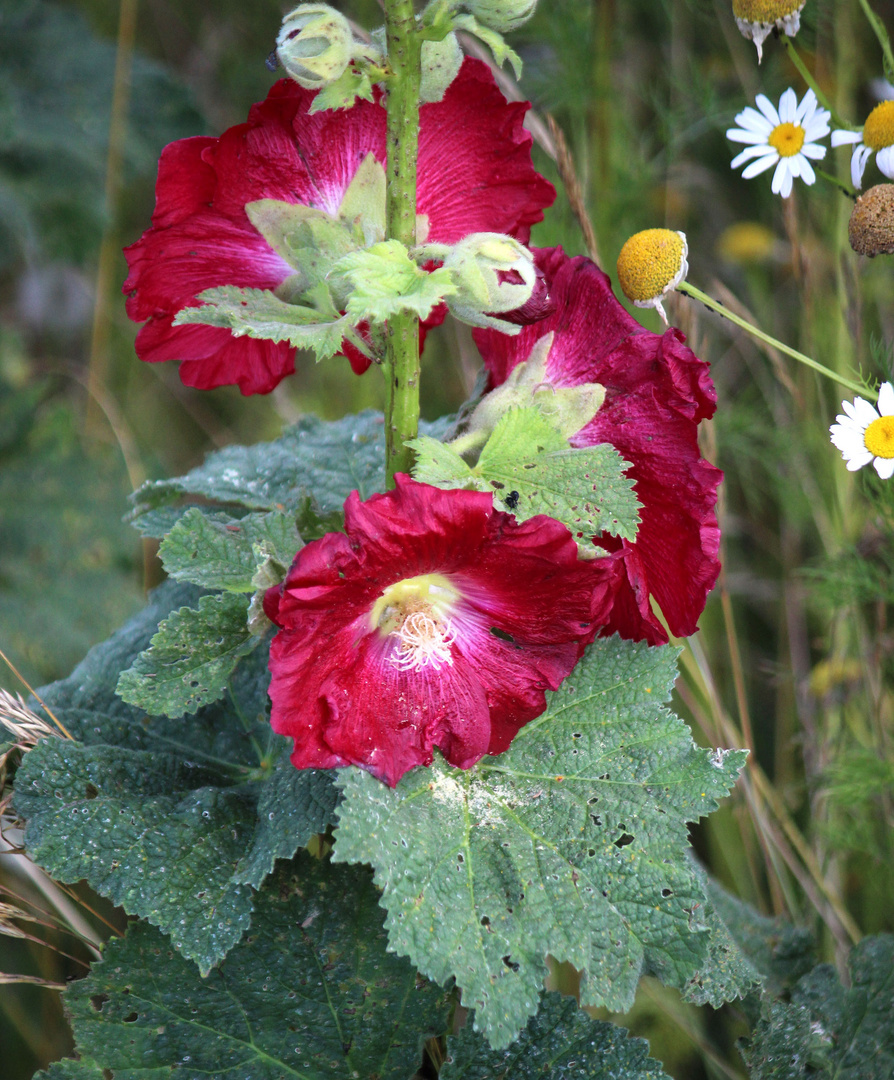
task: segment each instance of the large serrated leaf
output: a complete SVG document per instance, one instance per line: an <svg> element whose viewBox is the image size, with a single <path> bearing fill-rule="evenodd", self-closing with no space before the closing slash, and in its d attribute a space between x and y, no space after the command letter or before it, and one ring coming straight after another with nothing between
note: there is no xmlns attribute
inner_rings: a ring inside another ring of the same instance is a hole
<svg viewBox="0 0 894 1080"><path fill-rule="evenodd" d="M220 513L210 514L191 507L177 521L160 546L159 554L168 575L178 580L188 581L206 588L242 592L253 592L252 578L264 557L259 550L273 556L286 568L290 565L300 544L294 515L276 511L264 514L251 514L239 519Z"/></svg>
<svg viewBox="0 0 894 1080"><path fill-rule="evenodd" d="M233 286L221 286L200 293L201 306L184 308L175 316L174 325L205 325L227 329L236 337L243 336L277 342L286 341L299 348L312 350L318 361L330 358L340 350L343 337L352 329L352 320L340 315L331 303L320 308L284 302L273 291Z"/></svg>
<svg viewBox="0 0 894 1080"><path fill-rule="evenodd" d="M267 718L269 674L264 650L258 650L241 664L230 681L228 696L185 719L150 718L115 695L117 676L148 643L160 620L174 607L198 600L198 590L169 582L154 592L147 607L108 641L93 649L68 679L41 689L40 696L80 742L47 739L25 756L16 776L15 808L26 821L25 846L31 856L55 876L69 882L84 877L98 891L119 901L133 914L143 914L173 934L184 954L208 968L244 930L250 911L250 885L258 887L276 859L288 857L334 820L335 793L329 773L293 770L287 758L289 743L271 732ZM148 866L167 870L146 878ZM207 913L215 903L219 916L208 920Z"/></svg>
<svg viewBox="0 0 894 1080"><path fill-rule="evenodd" d="M630 1007L640 973L646 969L676 986L695 974L705 956L708 935L701 919L705 900L698 874L687 856L687 824L712 811L734 782L745 753L698 750L685 724L663 707L675 679L674 651L613 639L597 641L557 693L549 694L547 711L520 731L509 750L466 771L449 768L440 758L430 769L414 769L392 790L357 769L338 774L343 793L334 857L340 861L372 863L383 895L392 948L411 957L421 971L440 982L455 975L467 1007L476 1009L475 1022L495 1048L508 1045L536 1009L549 953L583 972L581 1003L623 1010Z"/></svg>
<svg viewBox="0 0 894 1080"><path fill-rule="evenodd" d="M275 441L246 446L231 446L209 455L203 464L179 479L147 482L134 494L134 518L179 501L184 496L196 496L221 504L236 505L251 510L300 512L310 498L323 515L339 514L348 495L356 489L362 499L385 489L385 446L384 417L370 410L332 422L323 421L316 417L305 417ZM438 438L453 421L447 416L432 424L419 425L427 433Z"/></svg>
<svg viewBox="0 0 894 1080"><path fill-rule="evenodd" d="M253 650L259 642L247 625L248 601L243 595L223 593L201 597L197 609L182 608L167 617L151 640L150 648L138 656L131 668L121 674L117 686L118 693L128 703L139 707L151 714L175 718L191 713L222 696L239 659Z"/></svg>
<svg viewBox="0 0 894 1080"><path fill-rule="evenodd" d="M344 278L351 286L346 312L357 322L364 321L382 323L402 312L410 312L424 319L446 297L456 293L452 271L444 267L429 271L422 270L410 257L406 248L396 240L387 240L360 251L353 252L342 258L333 270L333 274Z"/></svg>
<svg viewBox="0 0 894 1080"><path fill-rule="evenodd" d="M888 934L865 938L852 950L848 962L852 985L845 989L832 966L824 963L802 978L793 990L791 1003L769 1003L745 1054L754 1080L806 1080L810 1077L827 1077L833 1080L889 1080L894 1074L894 936Z"/></svg>
<svg viewBox="0 0 894 1080"><path fill-rule="evenodd" d="M340 868L303 856L277 874L258 899L251 933L207 979L201 979L158 932L143 923L130 927L125 938L107 944L103 959L86 978L71 985L65 995L66 1010L72 1021L78 1055L120 1077L176 1076L181 1080L238 1077L267 1080L299 1076L308 1080L407 1080L421 1065L423 1039L445 1032L449 1004L442 990L418 980L412 966L387 951L381 912L367 872Z"/></svg>
<svg viewBox="0 0 894 1080"><path fill-rule="evenodd" d="M550 993L543 997L539 1012L529 1022L516 1043L506 1050L494 1050L468 1026L457 1036L448 1038L446 1063L439 1074L439 1080L539 1080L550 1078L576 1077L591 1080L668 1080L658 1062L648 1057L648 1043L641 1039L630 1038L625 1030L613 1024L591 1019L579 1009L575 1000Z"/></svg>

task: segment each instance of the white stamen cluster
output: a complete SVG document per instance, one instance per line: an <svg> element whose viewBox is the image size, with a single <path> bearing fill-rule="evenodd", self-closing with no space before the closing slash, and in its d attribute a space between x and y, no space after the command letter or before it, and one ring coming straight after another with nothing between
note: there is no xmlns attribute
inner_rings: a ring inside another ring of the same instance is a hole
<svg viewBox="0 0 894 1080"><path fill-rule="evenodd" d="M392 633L399 639L399 645L390 658L390 662L401 670L419 671L431 665L437 672L444 665L452 666L453 660L450 648L457 637L448 618L441 622L423 610L416 610L407 616L399 628Z"/></svg>

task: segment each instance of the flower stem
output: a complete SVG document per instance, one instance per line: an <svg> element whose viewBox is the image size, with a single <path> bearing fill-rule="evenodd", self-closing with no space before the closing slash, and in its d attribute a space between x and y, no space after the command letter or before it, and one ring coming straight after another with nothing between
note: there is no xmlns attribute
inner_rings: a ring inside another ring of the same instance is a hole
<svg viewBox="0 0 894 1080"><path fill-rule="evenodd" d="M858 197L856 191L849 185L843 181L821 169L814 167L814 170L818 176L838 189L850 199L855 201Z"/></svg>
<svg viewBox="0 0 894 1080"><path fill-rule="evenodd" d="M687 281L677 285L677 291L685 294L699 301L726 318L758 339L858 394L876 399L877 393L860 384L838 374L804 354L788 346L767 334L732 312Z"/></svg>
<svg viewBox="0 0 894 1080"><path fill-rule="evenodd" d="M384 0L388 62L392 73L387 83L387 157L386 234L409 248L416 244L416 203L421 41L418 35L412 0ZM386 413L386 471L389 487L394 487L394 473L411 471L414 453L404 444L418 435L420 362L419 355L419 318L408 312L403 312L388 320L384 372L388 382Z"/></svg>
<svg viewBox="0 0 894 1080"><path fill-rule="evenodd" d="M850 128L847 124L839 117L800 56L790 38L784 34L780 34L780 39L785 47L790 59L808 86L813 90L820 105L830 112L833 123L840 128Z"/></svg>
<svg viewBox="0 0 894 1080"><path fill-rule="evenodd" d="M889 78L888 72L894 71L894 56L889 38L883 22L871 7L867 0L860 0L861 7L870 25L878 40L884 56L884 68Z"/></svg>

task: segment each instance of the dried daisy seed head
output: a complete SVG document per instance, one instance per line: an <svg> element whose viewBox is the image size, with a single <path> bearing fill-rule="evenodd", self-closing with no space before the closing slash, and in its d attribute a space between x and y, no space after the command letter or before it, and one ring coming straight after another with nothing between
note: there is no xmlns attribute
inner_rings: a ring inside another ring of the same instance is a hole
<svg viewBox="0 0 894 1080"><path fill-rule="evenodd" d="M879 254L894 254L894 184L881 184L873 187L864 193L857 201L852 212L848 227L849 240L852 248L857 253L873 257Z"/></svg>

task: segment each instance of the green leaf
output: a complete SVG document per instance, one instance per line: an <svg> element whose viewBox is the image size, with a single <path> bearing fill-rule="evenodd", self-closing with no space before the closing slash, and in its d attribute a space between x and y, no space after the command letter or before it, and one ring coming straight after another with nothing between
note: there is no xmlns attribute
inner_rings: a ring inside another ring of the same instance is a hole
<svg viewBox="0 0 894 1080"><path fill-rule="evenodd" d="M263 198L246 204L246 213L254 227L259 231L271 248L297 271L296 275L287 279L274 292L279 299L298 302L303 294L324 282L334 262L362 244L364 233L345 220L340 220L322 210L302 204ZM321 291L319 300L325 309L327 293ZM337 316L335 308L328 308L330 315ZM310 293L308 299L316 298L317 293ZM384 190L382 212L384 216Z"/></svg>
<svg viewBox="0 0 894 1080"><path fill-rule="evenodd" d="M330 423L315 417L304 418L275 441L246 446L231 446L209 455L204 464L179 479L146 482L134 495L135 509L131 517L138 526L150 512L154 514L188 496L226 505L264 511L278 510L300 513L312 498L314 509L324 516L341 515L345 499L355 489L363 500L385 488L384 458L385 454L384 419L380 413L367 411ZM433 424L420 424L422 430L438 438L452 422L448 416ZM159 523L156 515L149 521Z"/></svg>
<svg viewBox="0 0 894 1080"><path fill-rule="evenodd" d="M291 858L299 846L306 844L313 834L322 833L334 821L338 794L333 782L334 773L322 770L294 768L290 760L292 741L283 740L283 749L272 773L263 785L258 803L255 836L251 846L236 868L233 881L258 888L272 871L276 858Z"/></svg>
<svg viewBox="0 0 894 1080"><path fill-rule="evenodd" d="M201 306L183 308L174 318L174 325L205 325L227 329L236 337L245 336L277 342L286 341L299 348L311 350L318 361L330 358L340 350L343 337L353 326L352 320L340 315L330 299L324 295L325 286L318 286L315 292L316 306L284 302L273 291L227 285L206 290L198 295Z"/></svg>
<svg viewBox="0 0 894 1080"><path fill-rule="evenodd" d="M371 862L383 894L391 945L437 982L455 976L478 1027L496 1048L507 1046L536 1010L548 953L584 972L580 1002L622 1011L630 1007L640 973L645 969L676 986L699 970L709 939L700 916L706 902L698 875L687 856L687 824L712 811L734 781L744 759L743 752L713 753L696 747L685 724L663 707L675 679L674 651L613 639L595 641L577 668L549 698L546 712L521 730L508 751L465 771L450 768L440 759L429 769L412 769L393 791L360 770L341 770L338 781L343 791L334 857L345 862Z"/></svg>
<svg viewBox="0 0 894 1080"><path fill-rule="evenodd" d="M668 1080L659 1062L648 1057L648 1043L642 1039L630 1038L625 1030L613 1024L591 1019L579 1009L574 999L550 993L543 996L539 1012L531 1019L518 1040L508 1050L492 1050L470 1025L447 1040L447 1060L439 1075L439 1080L538 1080L545 1078L578 1077L596 1080Z"/></svg>
<svg viewBox="0 0 894 1080"><path fill-rule="evenodd" d="M336 794L328 772L295 770L288 761L288 742L272 733L267 718L267 651L259 649L242 663L232 678L226 699L205 707L184 720L149 718L114 695L118 672L132 662L172 606L196 601L197 590L169 582L154 592L146 609L106 642L92 650L69 678L40 690L40 696L80 742L47 738L25 756L16 776L15 808L26 821L25 844L30 856L61 881L87 880L95 890L168 931L184 954L207 969L225 953L247 927L251 909L249 884L258 887L276 859L289 856L332 822Z"/></svg>
<svg viewBox="0 0 894 1080"><path fill-rule="evenodd" d="M822 964L800 980L793 991L791 1003L768 1004L744 1054L751 1070L752 1080L799 1080L810 1077L828 1077L835 1080L889 1080L894 1073L894 935L867 937L854 947L849 958L850 988L843 987L832 965Z"/></svg>
<svg viewBox="0 0 894 1080"><path fill-rule="evenodd" d="M774 997L787 993L796 982L813 967L816 957L816 944L813 935L808 929L794 926L783 919L763 916L745 903L727 893L711 879L706 878L707 892L711 907L741 951L763 980L767 991Z"/></svg>
<svg viewBox="0 0 894 1080"><path fill-rule="evenodd" d="M338 209L338 218L348 223L359 225L363 231L366 246L384 240L386 233L386 175L384 167L371 151L364 158L345 191Z"/></svg>
<svg viewBox="0 0 894 1080"><path fill-rule="evenodd" d="M464 30L479 38L492 52L495 61L500 68L508 60L513 69L516 79L520 79L522 75L522 60L518 55L506 42L500 33L482 24L473 15L465 14L454 17L454 27Z"/></svg>
<svg viewBox="0 0 894 1080"><path fill-rule="evenodd" d="M444 488L454 488L480 490L490 490L482 477L478 476L457 452L447 444L427 436L409 440L406 445L416 451L416 460L413 470L413 476L417 481Z"/></svg>
<svg viewBox="0 0 894 1080"><path fill-rule="evenodd" d="M423 1039L445 1032L448 1006L443 990L419 980L410 964L388 952L376 893L366 872L332 866L305 855L281 870L258 898L251 933L208 978L202 980L157 931L142 923L131 926L124 938L110 942L89 976L66 989L64 1002L73 1026L77 1053L122 1078L176 1076L182 1080L201 1080L227 1076L266 1080L300 1076L305 1080L407 1080L421 1065Z"/></svg>
<svg viewBox="0 0 894 1080"><path fill-rule="evenodd" d="M296 528L294 515L278 511L261 514L252 514L240 519L223 514L209 514L192 507L182 515L161 544L159 554L168 576L205 587L236 592L253 592L252 579L259 565L269 554L286 567L290 565L301 543Z"/></svg>
<svg viewBox="0 0 894 1080"><path fill-rule="evenodd" d="M373 100L372 84L368 72L349 65L341 76L318 91L309 108L311 114L326 110L350 108L357 99L369 101Z"/></svg>
<svg viewBox="0 0 894 1080"><path fill-rule="evenodd" d="M153 715L165 715L173 718L196 712L201 706L217 699L225 692L228 681L239 659L255 648L257 640L248 627L248 600L239 594L224 594L201 597L198 609L184 608L172 613L159 627L148 650L139 655L131 668L122 673L117 685L120 696L130 704L138 706Z"/></svg>
<svg viewBox="0 0 894 1080"><path fill-rule="evenodd" d="M456 292L452 272L443 266L430 272L423 270L413 261L405 247L397 240L387 240L365 249L349 253L336 264L332 275L342 277L350 284L351 290L347 304L347 313L355 323L362 321L383 323L400 312L409 311L424 319L444 298Z"/></svg>
<svg viewBox="0 0 894 1080"><path fill-rule="evenodd" d="M34 1075L34 1080L108 1080L100 1067L90 1062L66 1059L59 1062L52 1063L46 1071L42 1070ZM140 1080L152 1080L151 1076L144 1073Z"/></svg>

